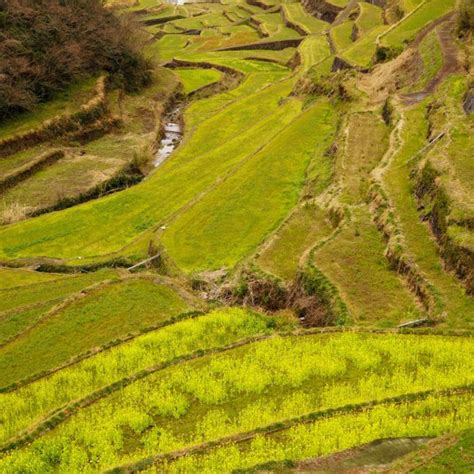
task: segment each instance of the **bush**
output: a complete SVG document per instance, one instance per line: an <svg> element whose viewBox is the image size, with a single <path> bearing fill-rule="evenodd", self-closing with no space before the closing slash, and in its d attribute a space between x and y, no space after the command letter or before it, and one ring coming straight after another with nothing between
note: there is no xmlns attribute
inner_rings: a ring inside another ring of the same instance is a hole
<svg viewBox="0 0 474 474"><path fill-rule="evenodd" d="M467 32L471 31L474 27L474 5L471 0L461 0L459 7L458 27L460 32L467 31Z"/></svg>
<svg viewBox="0 0 474 474"><path fill-rule="evenodd" d="M136 27L130 17L124 15L119 18L102 6L101 0L0 0L0 119L8 117L17 112L32 109L36 103L51 99L56 92L61 90L70 83L83 77L101 71L109 71L113 83L124 88L128 91L136 91L151 80L150 63L139 53L143 42Z"/></svg>

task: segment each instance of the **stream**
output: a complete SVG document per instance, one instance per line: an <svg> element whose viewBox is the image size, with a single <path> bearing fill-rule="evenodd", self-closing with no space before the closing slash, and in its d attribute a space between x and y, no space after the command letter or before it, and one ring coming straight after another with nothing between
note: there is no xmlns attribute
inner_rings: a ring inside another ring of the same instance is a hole
<svg viewBox="0 0 474 474"><path fill-rule="evenodd" d="M155 154L153 163L154 167L158 167L166 160L182 141L183 135L183 128L180 116L182 105L178 105L165 115L164 135L159 144L158 149Z"/></svg>

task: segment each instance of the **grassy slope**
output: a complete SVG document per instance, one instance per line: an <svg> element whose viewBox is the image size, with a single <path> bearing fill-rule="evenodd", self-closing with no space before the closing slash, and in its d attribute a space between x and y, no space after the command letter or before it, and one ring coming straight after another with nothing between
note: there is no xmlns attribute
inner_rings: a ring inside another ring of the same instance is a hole
<svg viewBox="0 0 474 474"><path fill-rule="evenodd" d="M23 451L39 457L46 449L61 446L58 455L60 469L80 471L86 459L90 458L94 469L98 470L147 455L170 451L234 433L245 432L257 427L314 411L370 400L377 400L403 393L410 387L413 393L435 386L454 386L462 380L472 380L472 342L467 338L419 338L415 336L340 334L327 337L319 335L270 339L184 363L153 374L89 406ZM466 424L466 407L460 416L460 427ZM412 363L417 363L419 371L413 376ZM430 431L446 430L434 424ZM71 450L83 454L70 457ZM450 364L450 370L446 369L446 359Z"/></svg>
<svg viewBox="0 0 474 474"><path fill-rule="evenodd" d="M164 235L164 242L170 254L183 269L192 271L232 266L251 251L278 223L296 203L304 178L305 168L313 156L317 144L318 159L323 159L324 144L329 142L335 126L334 114L329 104L325 102L321 102L305 112L259 152L243 165L239 171L178 219ZM299 110L296 103L284 116L290 117ZM255 209L254 202L259 202L259 207Z"/></svg>
<svg viewBox="0 0 474 474"><path fill-rule="evenodd" d="M391 200L397 213L406 241L408 249L415 261L431 283L435 285L447 313L447 322L451 325L462 325L470 327L474 320L474 310L472 302L455 278L443 270L437 247L426 224L421 223L416 201L412 193L412 183L409 175L413 158L426 143L425 139L427 135L426 104L422 104L406 112L404 117L405 123L401 134L402 144L393 159L392 163L385 176L385 183Z"/></svg>
<svg viewBox="0 0 474 474"><path fill-rule="evenodd" d="M258 256L257 263L265 270L277 276L286 280L291 281L295 276L299 265L306 252L321 240L329 236L332 230L331 226L326 220L325 214L319 207L308 205L304 205L296 210L285 223L282 228Z"/></svg>
<svg viewBox="0 0 474 474"><path fill-rule="evenodd" d="M50 273L41 273L23 269L0 267L0 290L8 288L12 288L56 279L63 277L65 275Z"/></svg>
<svg viewBox="0 0 474 474"><path fill-rule="evenodd" d="M94 355L67 368L24 386L17 390L1 396L3 405L6 409L0 416L0 444L34 423L36 419L68 403L87 396L103 387L132 376L148 368L175 361L181 357L201 351L222 347L253 336L271 334L276 327L285 326L284 321L238 308L219 308L207 314L183 319L161 328L139 336L125 343ZM33 399L33 404L24 402Z"/></svg>
<svg viewBox="0 0 474 474"><path fill-rule="evenodd" d="M112 270L102 270L102 271L77 275L54 279L48 283L48 281L15 288L0 290L0 313L15 309L49 301L55 301L65 297L72 293L82 289L98 282L110 279L116 279L117 273Z"/></svg>
<svg viewBox="0 0 474 474"><path fill-rule="evenodd" d="M301 3L297 2L293 3L287 3L282 6L288 19L293 23L294 23L304 30L309 34L314 33L320 33L328 29L328 24L325 22L316 18L305 10Z"/></svg>
<svg viewBox="0 0 474 474"><path fill-rule="evenodd" d="M355 22L362 36L371 30L376 27L383 24L383 10L379 7L370 3L366 2L359 2L360 13Z"/></svg>
<svg viewBox="0 0 474 474"><path fill-rule="evenodd" d="M244 144L248 149L247 155L259 147L259 143L249 143L245 135L236 136L244 125L255 122L254 128L272 110L278 109L278 101L290 91L291 82L285 82L259 91L231 104L221 112L201 123L201 127L183 144L173 158L162 165L158 171L142 184L118 194L61 212L55 213L17 225L9 226L0 231L4 255L12 257L21 253L32 255L54 255L60 257L92 256L117 250L139 234L168 216L205 189L234 166L240 159L223 151L229 144L230 138L240 150ZM116 232L110 233L109 226L112 221L121 226L114 226ZM226 157L216 162L216 156ZM217 126L226 123L225 127ZM199 181L194 178L200 176Z"/></svg>
<svg viewBox="0 0 474 474"><path fill-rule="evenodd" d="M72 357L131 332L150 326L187 310L190 308L176 292L164 286L158 285L150 281L130 280L93 290L84 296L78 296L60 310L45 318L37 325L6 346L0 349L0 385L6 385L44 370L50 369L65 362Z"/></svg>
<svg viewBox="0 0 474 474"><path fill-rule="evenodd" d="M411 41L416 35L418 31L427 25L432 21L453 10L455 4L455 0L431 0L423 4L419 9L415 11L398 25L386 34L382 36L381 45L397 49L401 49L405 43Z"/></svg>
<svg viewBox="0 0 474 474"><path fill-rule="evenodd" d="M331 28L330 33L333 42L337 52L341 52L351 46L353 42L351 37L354 21L346 21Z"/></svg>
<svg viewBox="0 0 474 474"><path fill-rule="evenodd" d="M201 88L207 85L217 82L221 79L221 74L219 71L212 69L179 69L175 71L178 75L183 85L185 94L188 94Z"/></svg>
<svg viewBox="0 0 474 474"><path fill-rule="evenodd" d="M402 282L390 268L388 263L384 256L385 244L371 220L369 213L366 209L354 210L351 222L332 240L315 254L315 263L338 287L344 300L348 305L352 316L357 324L362 324L393 326L407 320L416 319L418 312L413 298Z"/></svg>

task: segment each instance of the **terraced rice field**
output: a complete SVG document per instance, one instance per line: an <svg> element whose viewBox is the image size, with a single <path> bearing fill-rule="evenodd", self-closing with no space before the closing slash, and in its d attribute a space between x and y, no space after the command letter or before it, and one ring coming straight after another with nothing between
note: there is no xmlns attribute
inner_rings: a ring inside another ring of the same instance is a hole
<svg viewBox="0 0 474 474"><path fill-rule="evenodd" d="M139 92L127 93L111 82L102 91L98 77L88 78L29 114L0 125L0 473L154 472L169 473L296 472L347 472L347 466L386 472L448 472L470 472L474 465L472 450L474 359L472 141L472 114L468 33L459 34L455 0L401 0L389 3L340 0L289 2L267 0L169 4L159 0L107 1L123 15L132 14L148 39L144 53L154 59L154 83ZM24 139L24 134L72 119L74 124L40 140ZM160 160L162 147L171 132L171 152ZM75 120L86 106L86 120Z"/></svg>

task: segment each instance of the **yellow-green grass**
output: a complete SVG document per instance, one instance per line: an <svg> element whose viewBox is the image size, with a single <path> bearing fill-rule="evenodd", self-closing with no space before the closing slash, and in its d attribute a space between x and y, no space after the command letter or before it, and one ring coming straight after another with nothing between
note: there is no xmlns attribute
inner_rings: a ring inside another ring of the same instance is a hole
<svg viewBox="0 0 474 474"><path fill-rule="evenodd" d="M2 246L0 255L5 257L49 255L61 258L90 257L117 251L145 231L151 228L171 215L223 177L245 158L260 149L257 132L266 127L267 138L261 137L265 141L279 131L279 124L272 124L270 119L278 109L280 100L288 95L293 86L293 81L284 81L271 86L232 103L216 114L204 121L182 145L177 152L146 180L138 185L116 194L75 207L5 227L0 231ZM253 133L256 138L248 139L248 133ZM113 222L114 232L109 231Z"/></svg>
<svg viewBox="0 0 474 474"><path fill-rule="evenodd" d="M349 47L353 44L352 38L352 34L354 22L349 20L335 26L330 29L330 35L335 48L337 52L343 51Z"/></svg>
<svg viewBox="0 0 474 474"><path fill-rule="evenodd" d="M327 0L328 2L329 3L342 8L345 8L348 4L350 0Z"/></svg>
<svg viewBox="0 0 474 474"><path fill-rule="evenodd" d="M54 165L44 168L2 194L2 199L0 203L0 214L6 211L13 205L23 208L29 212L48 208L65 199L74 198L87 192L103 182L109 179L126 165L126 161L116 158L110 158L91 155L70 154ZM130 155L130 161L134 157Z"/></svg>
<svg viewBox="0 0 474 474"><path fill-rule="evenodd" d="M453 207L452 214L453 220L465 221L473 214L474 202L471 191L474 180L474 168L472 164L472 151L474 147L474 137L472 130L474 123L474 114L466 116L462 106L464 96L468 90L468 78L457 74L449 77L439 88L436 98L442 105L438 110L433 112L430 118L432 125L439 132L444 131L449 133L449 140L442 140L429 155L430 162L434 164L436 169L442 176L440 183L447 191ZM449 166L446 165L449 159Z"/></svg>
<svg viewBox="0 0 474 474"><path fill-rule="evenodd" d="M421 91L427 86L430 81L434 79L436 75L443 65L443 54L436 29L426 36L420 44L418 50L420 54L423 65L422 73L416 83L409 88L413 92Z"/></svg>
<svg viewBox="0 0 474 474"><path fill-rule="evenodd" d="M404 20L385 34L381 38L380 45L392 48L397 51L401 51L406 43L410 42L420 30L431 22L453 10L455 6L455 0L428 0L423 5Z"/></svg>
<svg viewBox="0 0 474 474"><path fill-rule="evenodd" d="M193 131L204 120L217 113L237 99L238 100L247 94L252 93L277 81L283 77L285 73L279 72L265 72L261 73L249 73L238 87L230 91L226 91L208 98L193 102L190 105L186 110L184 116L186 126L186 130Z"/></svg>
<svg viewBox="0 0 474 474"><path fill-rule="evenodd" d="M179 77L180 80L183 85L184 91L187 94L197 90L207 85L212 84L218 82L221 78L221 72L214 69L177 69L175 71Z"/></svg>
<svg viewBox="0 0 474 474"><path fill-rule="evenodd" d="M48 473L50 460L46 454L54 452L55 468L62 472L81 472L86 466L93 471L101 471L119 464L248 431L314 412L435 389L446 389L473 382L473 342L468 338L456 338L355 334L342 334L275 337L217 354L208 355L152 374L84 408L29 446L6 455L0 464L0 470L19 470L25 460ZM431 430L440 430L440 422L447 416L441 432L452 427L462 429L471 419L468 404L457 404L459 424L453 423L453 407L442 404L438 409L426 410L433 420ZM395 425L391 421L395 411L388 410L384 423L366 424L384 430ZM423 411L398 408L405 419L412 410L415 424ZM333 433L334 438L344 439L340 430ZM422 425L423 429L431 433L429 425ZM349 438L354 443L357 439L357 433ZM228 472L221 464L219 472Z"/></svg>
<svg viewBox="0 0 474 474"><path fill-rule="evenodd" d="M80 106L89 100L93 95L97 78L91 77L82 81L69 86L65 91L58 93L54 99L44 103L38 104L32 112L26 112L16 116L15 118L5 121L0 126L0 135L3 140L13 135L27 132L39 126L45 121L59 115L75 112L79 110Z"/></svg>
<svg viewBox="0 0 474 474"><path fill-rule="evenodd" d="M328 29L329 27L328 23L318 19L314 16L308 13L303 7L301 3L297 2L293 3L287 3L282 5L282 7L288 20L295 24L301 28L309 34L314 33L320 33Z"/></svg>
<svg viewBox="0 0 474 474"><path fill-rule="evenodd" d="M358 3L360 12L356 20L356 25L362 35L364 35L375 27L379 26L383 24L383 10L379 7L370 3L363 1Z"/></svg>
<svg viewBox="0 0 474 474"><path fill-rule="evenodd" d="M259 266L264 270L286 280L290 281L294 279L299 265L304 262L304 258L306 253L323 239L329 236L332 230L331 225L327 222L325 212L319 208L308 204L300 207L293 213L274 237L270 238L270 242L264 248L260 253L256 261Z"/></svg>
<svg viewBox="0 0 474 474"><path fill-rule="evenodd" d="M336 162L335 170L337 178L341 180L344 188L340 197L340 201L346 204L360 204L366 201L369 184L369 174L380 162L388 148L389 130L378 113L364 112L366 113L351 113L347 119L347 124L344 147L341 154Z"/></svg>
<svg viewBox="0 0 474 474"><path fill-rule="evenodd" d="M370 212L365 208L354 208L351 214L351 221L328 243L316 252L314 258L315 264L332 282L338 289L342 298L348 307L352 318L357 324L384 327L392 327L409 320L417 319L420 314L415 300L396 272L390 269L389 264L384 255L385 243L371 220Z"/></svg>
<svg viewBox="0 0 474 474"><path fill-rule="evenodd" d="M4 409L0 415L0 442L3 443L33 424L37 419L66 404L89 395L95 391L131 376L143 370L173 361L181 357L201 351L222 347L252 337L272 334L275 327L282 327L283 321L239 308L222 308L198 317L188 316L186 320L178 321L170 325L137 337L128 342L102 352L69 367L27 385L7 394L0 395L1 402ZM34 403L24 403L28 400Z"/></svg>
<svg viewBox="0 0 474 474"><path fill-rule="evenodd" d="M405 14L406 14L412 11L421 4L425 0L399 0L398 4L399 3L401 8Z"/></svg>
<svg viewBox="0 0 474 474"><path fill-rule="evenodd" d="M57 273L47 273L17 268L0 267L0 290L34 284L59 279L65 276Z"/></svg>
<svg viewBox="0 0 474 474"><path fill-rule="evenodd" d="M331 54L329 45L325 35L316 35L314 36L309 36L302 41L298 48L298 51L301 57L301 69L304 73L313 67L313 66L322 62L326 58L330 57Z"/></svg>
<svg viewBox="0 0 474 474"><path fill-rule="evenodd" d="M296 203L304 181L306 167L313 158L323 171L329 165L324 153L334 134L335 128L335 112L327 101L320 101L286 127L268 144L262 143L262 148L256 155L250 154L242 167L215 189L209 193L194 206L179 216L165 232L162 240L169 254L181 268L188 272L232 266L251 253L268 233L273 230ZM300 105L294 101L287 104L284 116L285 122L298 113ZM277 122L277 114L272 121Z"/></svg>
<svg viewBox="0 0 474 474"><path fill-rule="evenodd" d="M39 145L40 146L33 147L27 150L22 151L1 159L0 160L0 179L7 174L12 173L16 170L26 165L31 161L43 153L47 151L47 146Z"/></svg>
<svg viewBox="0 0 474 474"><path fill-rule="evenodd" d="M381 439L406 438L429 436L437 436L455 430L461 430L470 427L472 423L471 406L471 394L439 396L434 395L426 399L396 403L389 403L356 412L317 417L315 421L291 423L288 429L280 430L278 426L271 426L268 430L256 435L249 441L230 443L216 446L199 453L176 458L167 462L158 460L155 466L146 472L188 473L193 474L204 472L243 472L247 473L262 472L295 472L291 468L298 461L316 458L372 442ZM459 466L461 470L446 470L439 469L420 471L425 473L442 472L448 474L455 472L470 472L471 465L468 457L466 463L459 459L441 460L440 464L450 466ZM463 445L457 449L462 453ZM467 465L467 470L461 469Z"/></svg>
<svg viewBox="0 0 474 474"><path fill-rule="evenodd" d="M129 8L130 11L134 11L149 8L158 7L161 3L161 1L157 0L139 0L137 1L139 2L135 1L129 2L135 4ZM108 3L112 3L113 4L115 3L120 5L124 0L112 0L108 0Z"/></svg>
<svg viewBox="0 0 474 474"><path fill-rule="evenodd" d="M183 19L176 20L171 23L177 27L185 30L189 30L206 28L215 27L230 26L231 23L225 16L218 12L208 13L209 14L200 15Z"/></svg>
<svg viewBox="0 0 474 474"><path fill-rule="evenodd" d="M160 40L150 44L146 49L147 53L151 53L156 56L163 60L171 59L175 53L181 50L186 47L187 39L188 38L184 35L169 34L163 36Z"/></svg>
<svg viewBox="0 0 474 474"><path fill-rule="evenodd" d="M435 288L446 312L446 325L452 326L472 327L474 320L474 307L470 298L458 282L455 276L444 271L437 246L429 230L428 226L421 221L416 200L413 194L413 186L410 176L414 158L426 144L426 138L428 130L428 123L426 119L426 103L422 103L415 108L405 111L403 115L404 122L401 133L401 145L394 156L391 164L384 177L385 186L398 218L408 251L421 271Z"/></svg>
<svg viewBox="0 0 474 474"><path fill-rule="evenodd" d="M11 310L11 311L4 313L0 316L0 345L4 345L12 340L27 328L37 323L55 304L54 302L46 302L24 309Z"/></svg>
<svg viewBox="0 0 474 474"><path fill-rule="evenodd" d="M372 29L371 31L359 39L351 46L342 53L342 57L355 65L365 68L371 66L376 52L376 37L390 27L387 25L382 25Z"/></svg>
<svg viewBox="0 0 474 474"><path fill-rule="evenodd" d="M64 308L42 319L40 323L28 330L8 345L0 349L0 385L4 386L62 364L77 355L127 334L156 324L190 309L190 307L174 290L147 280L131 280L104 286L92 290L85 295L65 304Z"/></svg>
<svg viewBox="0 0 474 474"><path fill-rule="evenodd" d="M92 273L88 273L71 276L57 277L50 281L44 281L15 288L7 288L0 290L0 314L16 308L29 306L35 304L60 299L70 294L78 291L97 282L109 279L115 279L117 275L116 271L107 269Z"/></svg>

